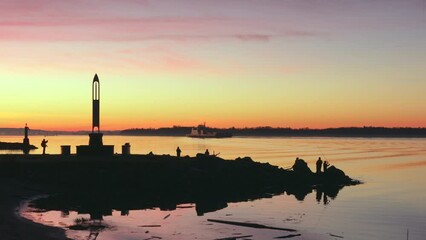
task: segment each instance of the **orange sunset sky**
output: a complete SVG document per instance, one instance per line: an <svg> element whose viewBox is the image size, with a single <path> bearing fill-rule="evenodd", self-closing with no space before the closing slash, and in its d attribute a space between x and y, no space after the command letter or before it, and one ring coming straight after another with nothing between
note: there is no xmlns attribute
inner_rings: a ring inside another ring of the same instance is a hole
<svg viewBox="0 0 426 240"><path fill-rule="evenodd" d="M140 127L193 126L205 121L210 127L246 127L265 126L303 128L318 128L352 126L426 127L426 2L422 0L382 0L370 1L302 0L266 1L244 0L217 1L195 0L188 1L108 0L97 1L1 0L0 7L0 127L23 127L27 122L32 129L61 130L91 130L91 84L95 72L99 75L101 87L101 129L120 129Z"/></svg>

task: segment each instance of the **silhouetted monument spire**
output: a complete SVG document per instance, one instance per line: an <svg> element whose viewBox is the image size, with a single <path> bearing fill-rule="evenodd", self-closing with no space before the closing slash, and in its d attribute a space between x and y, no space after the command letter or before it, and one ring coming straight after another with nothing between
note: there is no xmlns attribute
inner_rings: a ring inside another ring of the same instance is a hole
<svg viewBox="0 0 426 240"><path fill-rule="evenodd" d="M92 133L89 134L89 145L83 145L77 146L77 155L114 155L114 145L103 145L103 141L102 139L103 135L100 131L100 82L97 74L95 74L92 84ZM98 130L95 132L95 128Z"/></svg>
<svg viewBox="0 0 426 240"><path fill-rule="evenodd" d="M92 111L93 109L92 116L92 132L94 132L95 126L97 129L99 134L100 130L100 83L97 74L95 74L92 85Z"/></svg>

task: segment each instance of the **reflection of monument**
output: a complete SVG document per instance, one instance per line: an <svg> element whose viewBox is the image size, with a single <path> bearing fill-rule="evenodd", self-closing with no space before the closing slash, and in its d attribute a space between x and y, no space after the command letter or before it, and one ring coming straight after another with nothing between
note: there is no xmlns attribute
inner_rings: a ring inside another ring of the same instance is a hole
<svg viewBox="0 0 426 240"><path fill-rule="evenodd" d="M77 146L77 155L114 155L114 145L103 145L102 139L103 135L100 131L100 83L97 74L95 74L92 84L92 133L89 134L89 146L85 145ZM95 132L95 128L98 130Z"/></svg>

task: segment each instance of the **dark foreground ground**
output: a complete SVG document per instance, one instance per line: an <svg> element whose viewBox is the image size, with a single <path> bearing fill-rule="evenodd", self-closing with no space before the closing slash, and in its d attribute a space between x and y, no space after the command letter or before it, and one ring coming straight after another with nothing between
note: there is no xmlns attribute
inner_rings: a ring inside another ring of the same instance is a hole
<svg viewBox="0 0 426 240"><path fill-rule="evenodd" d="M34 202L35 207L47 210L76 211L89 214L95 219L109 214L113 209L125 211L157 207L164 209L175 209L178 204L195 202L198 215L226 207L229 202L246 201L284 193L293 195L300 200L314 189L332 197L344 186L358 184L359 182L352 180L340 170L332 167L325 173L319 174L312 173L303 160L298 161L292 170L285 170L269 164L255 162L248 158L238 158L234 160L224 160L217 157L200 154L195 157L183 157L179 158L167 155L141 155L101 157L86 157L51 155L0 155L0 240L39 239L43 240L66 239L62 229L52 228L33 223L18 217L15 212L21 201L40 194L49 194L50 197L40 199Z"/></svg>
<svg viewBox="0 0 426 240"><path fill-rule="evenodd" d="M1 179L0 184L0 239L3 240L68 240L65 235L65 230L58 228L50 227L35 223L20 217L17 213L17 209L22 201L32 197L40 193L39 189L24 185L14 180Z"/></svg>

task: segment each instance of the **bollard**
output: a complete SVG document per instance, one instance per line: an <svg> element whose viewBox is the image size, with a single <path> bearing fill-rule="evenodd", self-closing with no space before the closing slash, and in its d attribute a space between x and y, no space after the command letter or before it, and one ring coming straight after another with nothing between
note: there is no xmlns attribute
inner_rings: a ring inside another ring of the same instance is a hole
<svg viewBox="0 0 426 240"><path fill-rule="evenodd" d="M67 155L67 156L71 154L71 146L69 145L61 145L61 155Z"/></svg>
<svg viewBox="0 0 426 240"><path fill-rule="evenodd" d="M128 155L132 154L130 152L130 143L124 143L126 144L122 145L122 155Z"/></svg>

